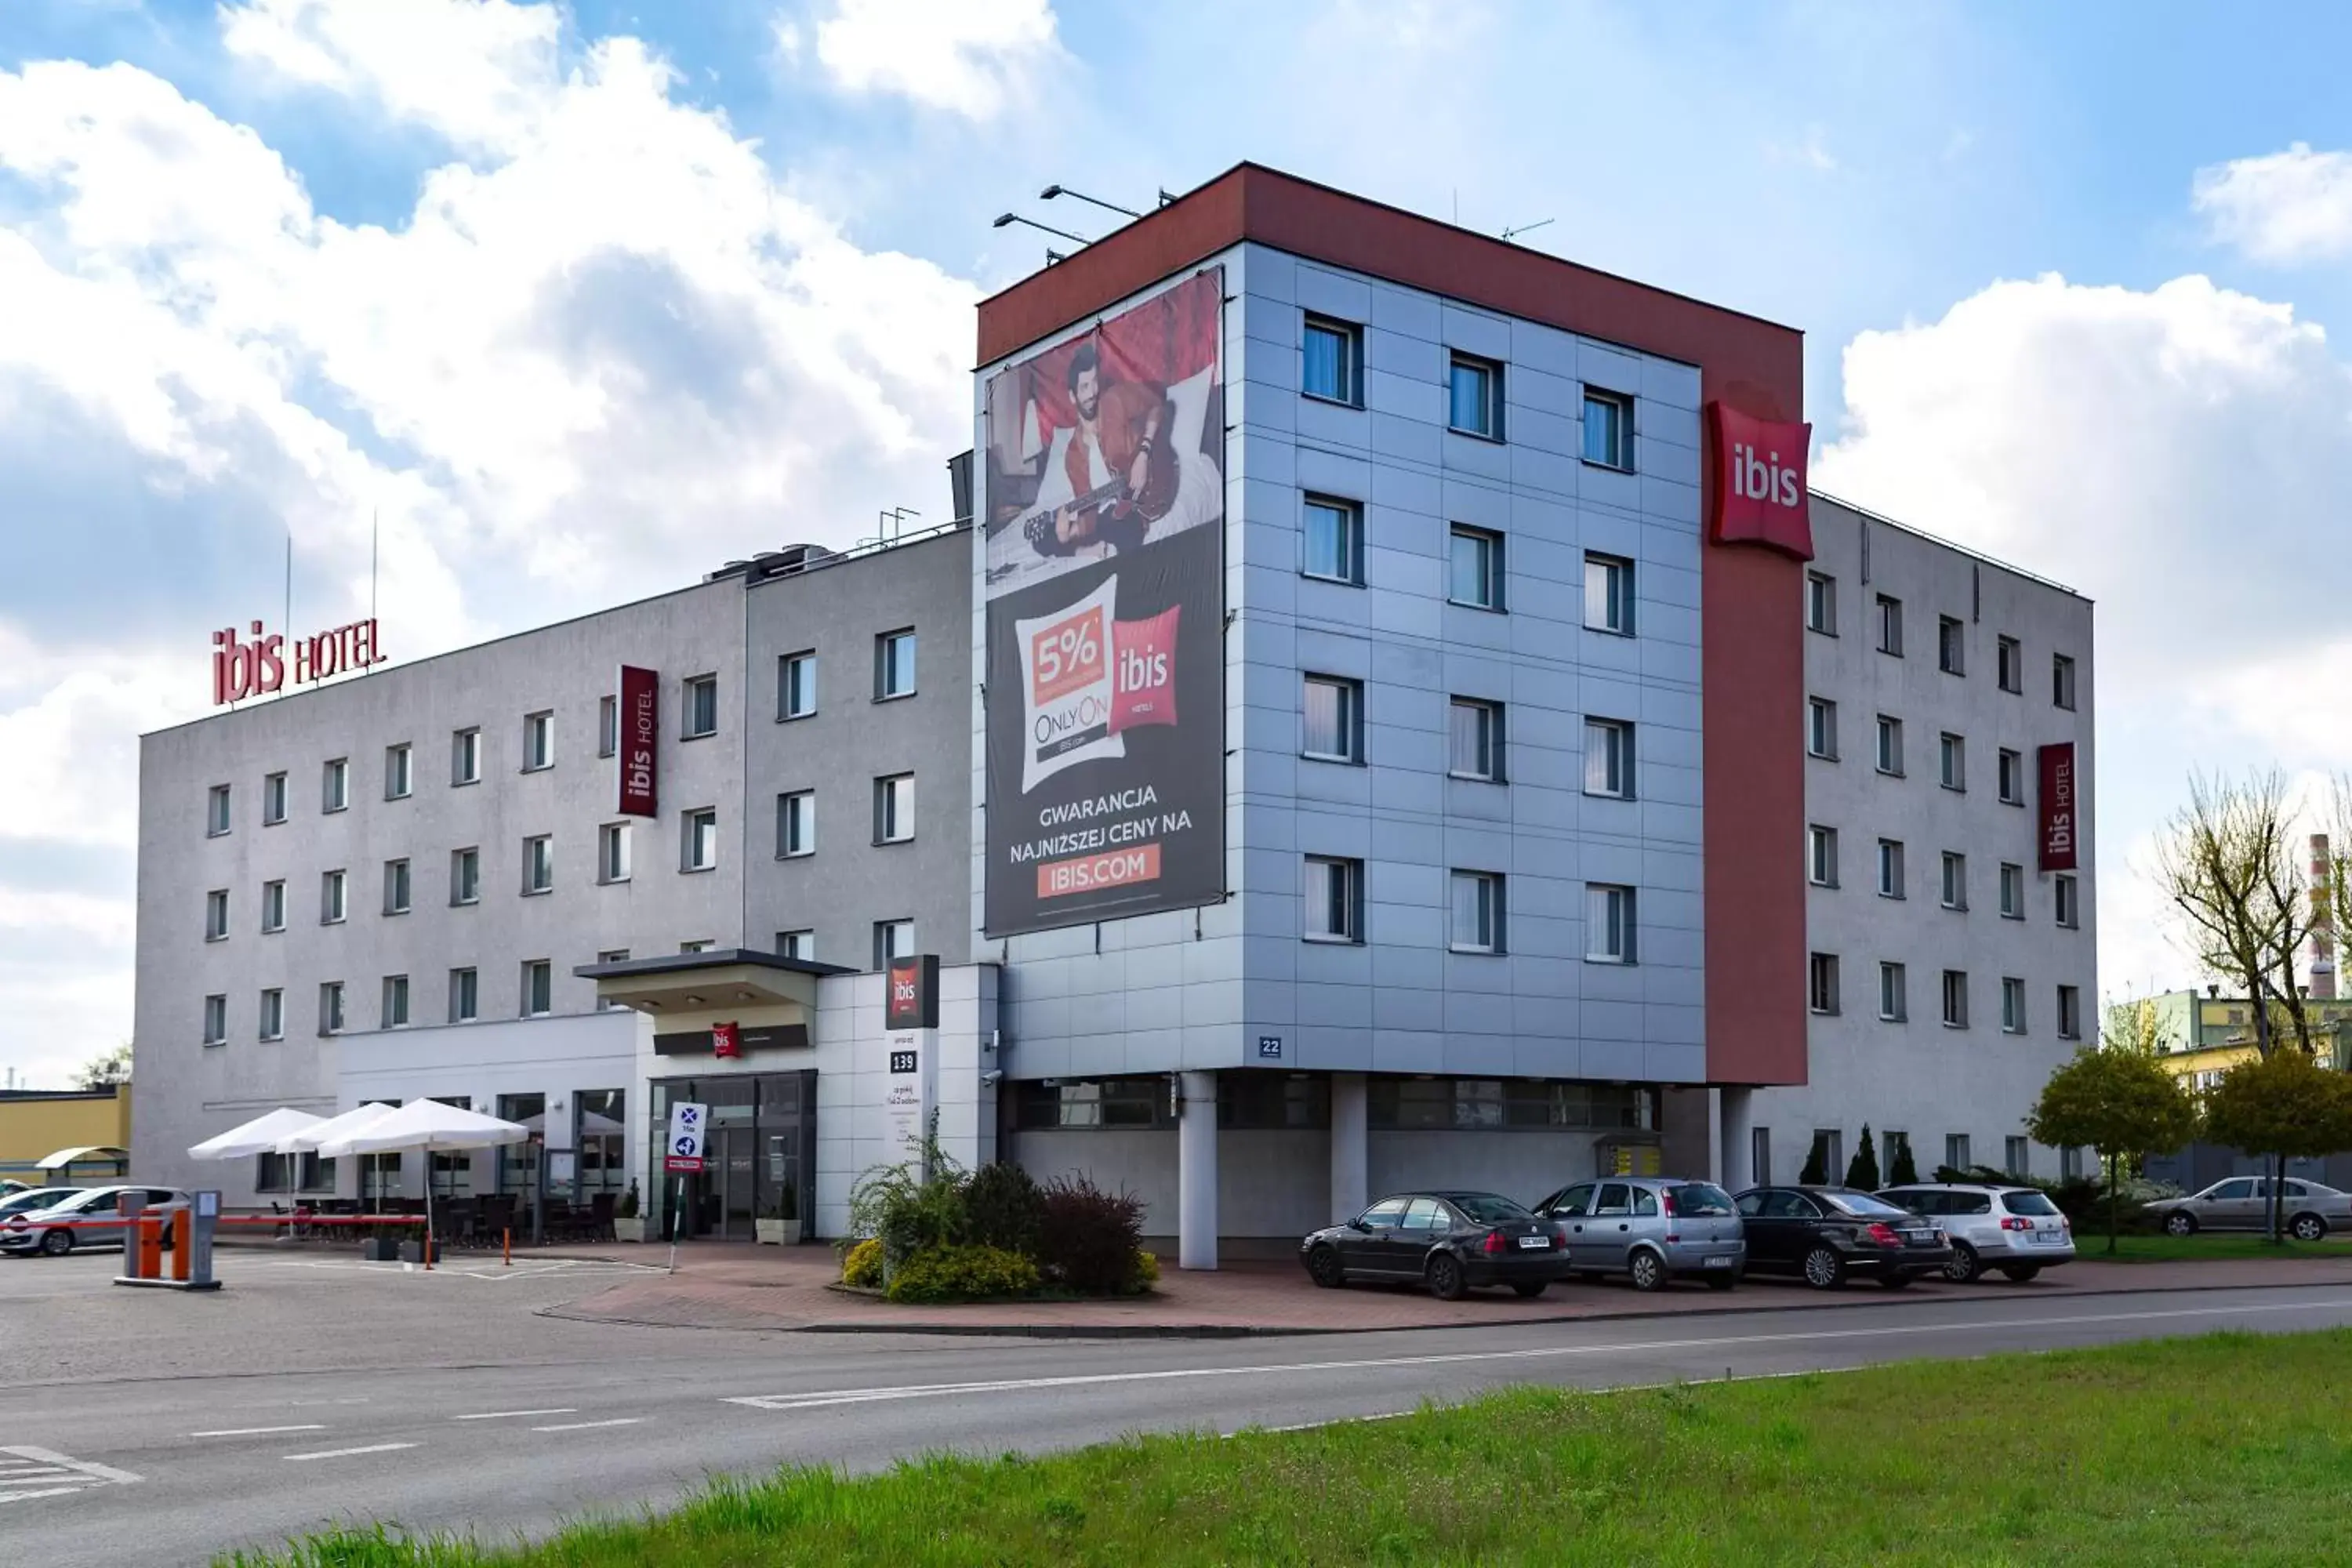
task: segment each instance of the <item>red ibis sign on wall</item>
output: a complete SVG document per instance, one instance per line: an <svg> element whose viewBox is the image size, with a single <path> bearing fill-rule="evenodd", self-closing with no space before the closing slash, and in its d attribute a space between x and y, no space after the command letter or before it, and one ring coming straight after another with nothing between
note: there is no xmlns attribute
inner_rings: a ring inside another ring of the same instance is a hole
<svg viewBox="0 0 2352 1568"><path fill-rule="evenodd" d="M2070 871L2077 868L2079 828L2074 743L2065 742L2041 746L2038 752L2040 829L2039 868L2043 871Z"/></svg>
<svg viewBox="0 0 2352 1568"><path fill-rule="evenodd" d="M1715 543L1756 543L1803 561L1813 559L1806 473L1811 426L1803 423L1778 423L1750 416L1717 401L1706 405L1706 415L1713 464L1709 500L1709 540Z"/></svg>
<svg viewBox="0 0 2352 1568"><path fill-rule="evenodd" d="M624 665L619 668L616 689L617 722L616 754L617 785L616 811L625 816L657 816L658 676L655 670Z"/></svg>
<svg viewBox="0 0 2352 1568"><path fill-rule="evenodd" d="M297 686L313 683L339 674L365 669L385 660L378 647L377 621L372 617L299 638L266 632L263 621L251 621L246 641L233 626L212 635L213 700L219 705L278 692L289 679Z"/></svg>

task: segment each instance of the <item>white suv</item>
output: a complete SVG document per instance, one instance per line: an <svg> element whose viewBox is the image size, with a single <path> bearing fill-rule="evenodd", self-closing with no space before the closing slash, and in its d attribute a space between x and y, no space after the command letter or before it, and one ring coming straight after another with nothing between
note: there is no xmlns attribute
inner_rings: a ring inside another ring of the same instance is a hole
<svg viewBox="0 0 2352 1568"><path fill-rule="evenodd" d="M2070 1223L2043 1191L2030 1187L1958 1184L1920 1184L1881 1191L1879 1198L1938 1220L1950 1237L1954 1257L1944 1271L1947 1278L1960 1284L1976 1280L1986 1268L1995 1268L2012 1281L2031 1280L2044 1268L2070 1261L2075 1256Z"/></svg>

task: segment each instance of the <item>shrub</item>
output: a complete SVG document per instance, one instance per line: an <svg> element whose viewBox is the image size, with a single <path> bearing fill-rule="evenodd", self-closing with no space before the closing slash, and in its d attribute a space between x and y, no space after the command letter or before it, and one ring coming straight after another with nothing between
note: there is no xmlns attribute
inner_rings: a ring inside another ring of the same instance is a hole
<svg viewBox="0 0 2352 1568"><path fill-rule="evenodd" d="M1799 1184L1804 1185L1820 1185L1828 1184L1827 1157L1827 1141L1817 1134L1799 1174Z"/></svg>
<svg viewBox="0 0 2352 1568"><path fill-rule="evenodd" d="M1145 1250L1139 1250L1135 1255L1133 1270L1127 1288L1128 1293L1141 1294L1150 1291L1161 1278L1159 1261L1155 1254Z"/></svg>
<svg viewBox="0 0 2352 1568"><path fill-rule="evenodd" d="M880 1239L887 1275L919 1252L959 1244L968 1238L964 1194L970 1177L937 1146L936 1112L925 1134L922 1160L871 1169L859 1178L851 1194L850 1232Z"/></svg>
<svg viewBox="0 0 2352 1568"><path fill-rule="evenodd" d="M855 1244L845 1254L842 1273L842 1282L854 1287L869 1288L880 1285L883 1258L882 1243L878 1237L868 1237Z"/></svg>
<svg viewBox="0 0 2352 1568"><path fill-rule="evenodd" d="M1045 1207L1044 1194L1033 1177L1020 1166L999 1162L985 1165L973 1174L963 1194L969 1241L1033 1258L1036 1256Z"/></svg>
<svg viewBox="0 0 2352 1568"><path fill-rule="evenodd" d="M1046 1273L1075 1292L1114 1295L1129 1288L1136 1273L1142 1211L1142 1202L1130 1193L1108 1194L1096 1187L1084 1174L1058 1178L1045 1188L1037 1258Z"/></svg>
<svg viewBox="0 0 2352 1568"><path fill-rule="evenodd" d="M1907 1135L1895 1143L1887 1184L1895 1186L1910 1185L1918 1183L1918 1173Z"/></svg>
<svg viewBox="0 0 2352 1568"><path fill-rule="evenodd" d="M1027 1258L992 1246L964 1245L936 1247L917 1253L896 1268L886 1293L891 1301L914 1303L971 1300L1034 1292L1040 1283L1037 1267Z"/></svg>
<svg viewBox="0 0 2352 1568"><path fill-rule="evenodd" d="M1865 1121L1863 1127L1860 1142L1847 1169L1844 1184L1847 1187L1864 1191L1874 1191L1881 1185L1879 1166L1870 1127Z"/></svg>

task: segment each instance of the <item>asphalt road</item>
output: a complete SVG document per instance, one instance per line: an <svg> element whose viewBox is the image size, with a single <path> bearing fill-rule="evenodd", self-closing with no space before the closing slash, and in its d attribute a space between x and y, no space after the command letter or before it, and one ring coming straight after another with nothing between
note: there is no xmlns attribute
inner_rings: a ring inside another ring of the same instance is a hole
<svg viewBox="0 0 2352 1568"><path fill-rule="evenodd" d="M1518 1381L1602 1387L1840 1368L1898 1359L2085 1345L2231 1328L2280 1331L2352 1323L2352 1291L2336 1286L2078 1298L1949 1299L1807 1310L1795 1292L1758 1289L1761 1312L1255 1341L1087 1341L771 1334L580 1324L535 1317L535 1308L584 1294L630 1266L581 1265L407 1274L226 1257L233 1289L209 1300L109 1289L110 1263L93 1258L0 1263L0 1313L10 1351L0 1369L0 1562L84 1568L194 1563L338 1521L379 1519L495 1538L545 1531L561 1519L671 1500L709 1475L811 1461L866 1469L922 1450L1045 1450L1148 1429L1233 1430L1382 1415Z"/></svg>

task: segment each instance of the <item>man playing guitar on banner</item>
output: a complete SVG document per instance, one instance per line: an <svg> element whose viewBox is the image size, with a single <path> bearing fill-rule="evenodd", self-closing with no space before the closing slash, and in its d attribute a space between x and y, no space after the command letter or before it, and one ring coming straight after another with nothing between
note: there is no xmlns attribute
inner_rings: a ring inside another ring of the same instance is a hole
<svg viewBox="0 0 2352 1568"><path fill-rule="evenodd" d="M1121 551L1139 545L1172 500L1178 474L1172 453L1162 448L1163 425L1170 405L1163 390L1144 382L1128 381L1103 384L1097 346L1090 342L1080 343L1068 366L1067 382L1079 423L1064 452L1064 468L1072 500L1031 521L1030 539L1043 553L1066 555L1089 544L1106 544Z"/></svg>

